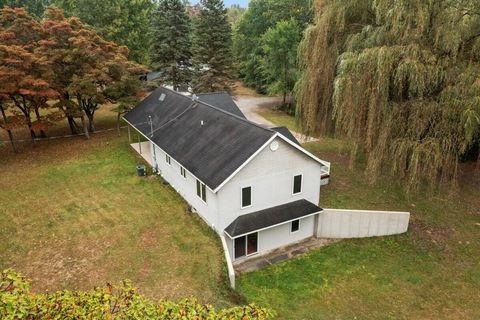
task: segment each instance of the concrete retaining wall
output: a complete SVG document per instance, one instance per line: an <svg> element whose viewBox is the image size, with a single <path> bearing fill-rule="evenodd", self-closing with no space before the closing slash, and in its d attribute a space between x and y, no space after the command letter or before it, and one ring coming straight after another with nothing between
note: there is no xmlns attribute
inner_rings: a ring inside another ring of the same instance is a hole
<svg viewBox="0 0 480 320"><path fill-rule="evenodd" d="M398 234L406 232L408 228L410 213L406 212L382 211L356 210L325 209L319 216L316 233L316 236L320 238L355 238L379 236Z"/></svg>
<svg viewBox="0 0 480 320"><path fill-rule="evenodd" d="M225 237L222 235L220 235L221 240L225 256L227 267L228 274L230 285L232 289L235 289L235 272L232 261L227 244Z"/></svg>

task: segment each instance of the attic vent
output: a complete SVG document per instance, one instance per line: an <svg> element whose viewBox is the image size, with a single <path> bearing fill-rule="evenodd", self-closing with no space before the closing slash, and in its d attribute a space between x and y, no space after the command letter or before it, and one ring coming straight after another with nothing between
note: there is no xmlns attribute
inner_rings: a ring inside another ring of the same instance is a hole
<svg viewBox="0 0 480 320"><path fill-rule="evenodd" d="M164 93L162 93L159 98L158 100L162 102L165 100L166 96L166 94Z"/></svg>
<svg viewBox="0 0 480 320"><path fill-rule="evenodd" d="M273 141L270 145L270 147L271 151L275 151L278 150L279 145L277 141Z"/></svg>

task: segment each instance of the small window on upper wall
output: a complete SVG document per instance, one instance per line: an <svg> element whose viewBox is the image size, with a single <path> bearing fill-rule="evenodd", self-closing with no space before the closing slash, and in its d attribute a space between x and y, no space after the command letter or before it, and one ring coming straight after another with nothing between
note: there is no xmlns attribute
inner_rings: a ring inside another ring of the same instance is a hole
<svg viewBox="0 0 480 320"><path fill-rule="evenodd" d="M201 198L206 204L207 201L206 192L206 188L205 184L201 183L198 179L196 184L197 190L197 196Z"/></svg>
<svg viewBox="0 0 480 320"><path fill-rule="evenodd" d="M291 222L291 231L292 233L298 231L299 229L299 220L295 220Z"/></svg>
<svg viewBox="0 0 480 320"><path fill-rule="evenodd" d="M302 175L296 175L295 177L294 175L293 190L293 194L298 194L302 192Z"/></svg>
<svg viewBox="0 0 480 320"><path fill-rule="evenodd" d="M180 172L182 176L186 179L186 169L182 167L180 167Z"/></svg>
<svg viewBox="0 0 480 320"><path fill-rule="evenodd" d="M202 200L206 203L207 200L206 195L206 188L205 184L202 183Z"/></svg>
<svg viewBox="0 0 480 320"><path fill-rule="evenodd" d="M241 197L241 207L244 208L248 207L252 205L252 201L251 186L242 188Z"/></svg>
<svg viewBox="0 0 480 320"><path fill-rule="evenodd" d="M166 158L166 163L170 165L171 165L171 157L167 154L166 153L166 157L165 160Z"/></svg>

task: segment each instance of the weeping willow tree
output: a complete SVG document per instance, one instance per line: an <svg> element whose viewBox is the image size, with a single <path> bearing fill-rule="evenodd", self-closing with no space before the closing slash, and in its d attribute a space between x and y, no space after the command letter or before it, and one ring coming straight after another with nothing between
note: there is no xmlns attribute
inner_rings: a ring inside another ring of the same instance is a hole
<svg viewBox="0 0 480 320"><path fill-rule="evenodd" d="M369 0L361 1L339 0L323 0L316 3L316 22L308 29L300 47L303 74L297 85L298 113L305 132L317 132L341 134L353 142L351 158L353 163L360 151L366 154L368 176L375 180L386 167L398 177L406 181L409 187L415 187L424 182L433 185L456 180L458 161L464 157L475 155L480 163L480 2L473 0Z"/></svg>

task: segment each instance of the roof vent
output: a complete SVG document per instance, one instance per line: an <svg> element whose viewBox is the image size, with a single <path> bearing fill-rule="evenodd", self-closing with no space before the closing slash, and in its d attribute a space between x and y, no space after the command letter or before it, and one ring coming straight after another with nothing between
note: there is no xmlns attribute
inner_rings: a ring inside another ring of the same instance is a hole
<svg viewBox="0 0 480 320"><path fill-rule="evenodd" d="M204 125L204 121L202 119L200 123L201 123L201 127L202 126Z"/></svg>
<svg viewBox="0 0 480 320"><path fill-rule="evenodd" d="M162 102L165 100L166 96L166 94L164 93L162 93L159 98L158 100Z"/></svg>
<svg viewBox="0 0 480 320"><path fill-rule="evenodd" d="M198 101L198 98L195 93L194 95L193 93L192 98L193 101Z"/></svg>

